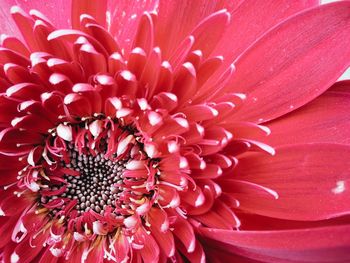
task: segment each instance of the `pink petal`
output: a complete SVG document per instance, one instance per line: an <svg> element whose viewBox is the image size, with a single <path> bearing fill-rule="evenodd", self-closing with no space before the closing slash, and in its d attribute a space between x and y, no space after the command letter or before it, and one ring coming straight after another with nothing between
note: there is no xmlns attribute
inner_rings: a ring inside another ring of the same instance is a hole
<svg viewBox="0 0 350 263"><path fill-rule="evenodd" d="M199 50L203 53L204 57L208 56L216 46L222 37L230 21L230 14L225 10L221 10L214 13L209 16L202 21L200 23L191 33L194 37L195 42L191 50Z"/></svg>
<svg viewBox="0 0 350 263"><path fill-rule="evenodd" d="M207 238L214 240L219 241L218 245L226 250L230 250L243 255L256 259L266 259L270 257L271 259L265 262L345 262L350 259L349 251L350 237L350 225L341 225L339 226L332 226L306 229L290 230L268 231L234 231L204 228L200 228L200 233Z"/></svg>
<svg viewBox="0 0 350 263"><path fill-rule="evenodd" d="M1 113L0 118L0 124L1 122L4 127L9 126L12 120L15 116L18 116L17 103L9 98L3 94L4 95L0 95L0 109Z"/></svg>
<svg viewBox="0 0 350 263"><path fill-rule="evenodd" d="M34 35L33 28L35 22L33 18L18 6L13 6L11 9L11 13L12 17L16 24L23 38L31 51L39 51L40 49L37 41Z"/></svg>
<svg viewBox="0 0 350 263"><path fill-rule="evenodd" d="M80 28L80 15L85 14L91 15L91 16L95 18L98 23L103 26L104 26L106 22L106 18L107 2L106 0L72 0L72 19L71 23L73 28Z"/></svg>
<svg viewBox="0 0 350 263"><path fill-rule="evenodd" d="M140 253L143 260L143 262L155 263L158 262L159 254L159 248L157 243L152 236L153 235L149 235L143 230L138 230L141 231L134 236L142 235L144 243L144 247L141 249L139 253Z"/></svg>
<svg viewBox="0 0 350 263"><path fill-rule="evenodd" d="M154 90L155 90L158 79L159 73L160 75L161 59L161 50L157 47L152 50L150 55L145 66L141 76L140 82L144 85L149 87L148 94L148 98L151 99L154 95Z"/></svg>
<svg viewBox="0 0 350 263"><path fill-rule="evenodd" d="M21 83L14 85L7 89L5 94L9 97L25 100L29 98L36 99L40 98L40 95L45 92L45 88L39 85L38 85L31 83Z"/></svg>
<svg viewBox="0 0 350 263"><path fill-rule="evenodd" d="M276 156L257 154L241 158L235 170L235 178L249 182L254 184L245 184L239 183L234 180L226 179L220 183L223 191L231 193L233 197L239 200L241 209L258 214L267 216L293 220L317 220L326 219L350 213L348 188L350 182L349 175L350 169L348 163L350 152L350 147L345 145L329 144L306 144L281 147L276 149ZM264 188L253 187L259 185ZM276 197L273 192L278 193Z"/></svg>
<svg viewBox="0 0 350 263"><path fill-rule="evenodd" d="M147 0L138 2L126 0L119 0L117 1L108 1L108 11L110 14L110 31L112 35L115 35L121 46L121 47L126 49L126 55L132 47L133 42L132 41L137 31L139 22L143 13L147 11L150 12L155 11L158 1L154 0Z"/></svg>
<svg viewBox="0 0 350 263"><path fill-rule="evenodd" d="M60 40L73 42L75 44L75 48L79 48L79 49L85 44L90 45L90 44L95 48L97 52L101 53L107 56L108 54L105 48L106 47L103 47L101 43L91 36L81 31L73 29L59 29L54 31L48 35L47 40L50 41ZM91 49L91 47L88 48Z"/></svg>
<svg viewBox="0 0 350 263"><path fill-rule="evenodd" d="M180 105L187 102L195 93L196 89L196 73L195 69L191 63L187 62L183 64L179 70L174 82L174 85L172 89L172 93L176 95L179 100Z"/></svg>
<svg viewBox="0 0 350 263"><path fill-rule="evenodd" d="M49 262L51 263L55 263L57 262L59 258L54 256L50 250L51 249L46 249L46 250L42 255L40 258L40 259L39 263L45 263Z"/></svg>
<svg viewBox="0 0 350 263"><path fill-rule="evenodd" d="M42 137L40 134L27 131L23 131L13 128L9 128L2 130L0 133L0 152L6 155L7 154L11 155L12 154L19 154L19 155L23 152L28 152L33 148L35 144L40 144L42 139Z"/></svg>
<svg viewBox="0 0 350 263"><path fill-rule="evenodd" d="M244 257L242 257L233 253L233 251L227 251L222 249L219 244L211 246L210 247L207 243L205 249L205 250L208 261L214 263L230 262L249 263L261 263L261 261L257 261ZM216 241L212 241L213 244Z"/></svg>
<svg viewBox="0 0 350 263"><path fill-rule="evenodd" d="M193 169L192 172L191 177L197 180L210 179L216 178L220 176L222 174L222 170L218 165L212 164L207 164L205 169Z"/></svg>
<svg viewBox="0 0 350 263"><path fill-rule="evenodd" d="M192 227L189 222L179 217L178 217L174 225L173 224L174 229L173 234L179 239L186 249L188 253L193 253L191 252L195 251L196 245L196 240L194 232Z"/></svg>
<svg viewBox="0 0 350 263"><path fill-rule="evenodd" d="M96 74L100 72L106 72L107 66L105 59L105 58L101 53L97 52L91 44L83 44L78 52L79 60L87 75L92 75Z"/></svg>
<svg viewBox="0 0 350 263"><path fill-rule="evenodd" d="M204 185L201 190L200 193L200 201L198 201L197 206L195 203L195 206L189 208L188 210L188 214L191 215L200 215L205 213L209 211L212 207L214 203L215 199L215 194L213 189L208 185ZM203 200L204 198L204 202Z"/></svg>
<svg viewBox="0 0 350 263"><path fill-rule="evenodd" d="M0 243L0 248L4 248L3 247L8 245L11 241L11 237L13 230L16 225L18 220L18 216L8 216L10 217L5 216L1 216L0 219L0 232L1 236Z"/></svg>
<svg viewBox="0 0 350 263"><path fill-rule="evenodd" d="M16 84L22 82L36 82L36 78L35 78L28 72L26 68L23 67L12 63L7 63L9 64L5 64L3 69L4 69L6 75L10 82L11 82L14 84Z"/></svg>
<svg viewBox="0 0 350 263"><path fill-rule="evenodd" d="M77 93L71 93L67 95L66 95L64 99L64 103L67 107L69 112L71 115L80 116L91 116L92 109L92 105L91 104L87 98ZM81 105L85 105L84 109L83 107L82 109Z"/></svg>
<svg viewBox="0 0 350 263"><path fill-rule="evenodd" d="M189 106L184 109L182 109L182 113L186 115L186 118L190 121L200 122L201 121L213 119L215 117L219 115L218 111L211 107L207 105L203 104L204 105L200 105L196 104L198 105L193 105Z"/></svg>
<svg viewBox="0 0 350 263"><path fill-rule="evenodd" d="M13 36L20 37L20 33L19 33L9 11L10 11L11 6L16 4L15 1L1 1L0 23L1 33L3 34L7 34ZM9 2L13 2L14 3L9 3Z"/></svg>
<svg viewBox="0 0 350 263"><path fill-rule="evenodd" d="M81 262L87 263L91 263L102 262L103 260L103 258L104 252L102 248L102 244L100 243L99 245L92 248L86 249L83 253L81 258ZM72 259L72 262L80 262L78 261L73 261Z"/></svg>
<svg viewBox="0 0 350 263"><path fill-rule="evenodd" d="M196 207L203 205L206 202L205 197L200 187L196 187L195 189L189 189L185 192L180 192L181 200L182 204L185 208L186 210L192 210L191 209L186 209L187 204L191 206Z"/></svg>
<svg viewBox="0 0 350 263"><path fill-rule="evenodd" d="M204 0L196 1L186 0L182 1L170 0L165 0L159 2L159 9L158 26L156 36L156 44L161 47L164 57L169 58L181 41L188 36L195 27L198 24L205 18L215 12L223 8L227 8L229 11L234 9L238 5L238 1L208 1ZM174 21L178 21L175 24Z"/></svg>
<svg viewBox="0 0 350 263"><path fill-rule="evenodd" d="M136 79L140 79L142 73L144 69L145 65L147 61L147 55L143 49L139 48L136 48L132 50L129 57L128 63L127 63L129 71L133 73L136 77Z"/></svg>
<svg viewBox="0 0 350 263"><path fill-rule="evenodd" d="M293 229L303 229L308 228L323 227L335 225L343 225L349 223L350 216L348 215L343 216L324 220L316 221L302 221L290 220L275 218L248 213L245 213L241 211L237 211L237 215L242 223L240 230L250 231L254 231L259 230L269 231Z"/></svg>
<svg viewBox="0 0 350 263"><path fill-rule="evenodd" d="M264 142L271 145L278 145L304 143L324 142L348 144L350 143L350 117L349 112L350 98L350 85L346 87L349 89L348 93L332 91L328 91L310 103L299 109L287 115L273 121L267 124L271 131L271 135L262 137Z"/></svg>
<svg viewBox="0 0 350 263"><path fill-rule="evenodd" d="M127 259L129 250L129 244L127 238L122 234L120 234L116 239L114 244L114 248L116 251L116 258L117 262L122 262L122 261Z"/></svg>
<svg viewBox="0 0 350 263"><path fill-rule="evenodd" d="M235 119L251 120L261 122L275 118L293 110L305 104L326 90L347 69L350 59L350 19L348 15L350 11L350 2L336 2L328 5L324 5L301 13L289 19L273 29L242 54L235 63L236 71L230 84L230 88L248 95L243 107L236 113Z"/></svg>
<svg viewBox="0 0 350 263"><path fill-rule="evenodd" d="M195 249L193 252L189 253L185 248L179 241L177 245L177 246L180 252L187 258L189 262L194 263L204 263L206 262L206 258L204 250L201 244L197 239Z"/></svg>
<svg viewBox="0 0 350 263"><path fill-rule="evenodd" d="M284 20L290 16L304 9L317 5L320 1L314 0L301 1L289 0L282 0L278 1L272 0L266 0L258 3L258 7L256 1L244 1L237 9L232 12L232 22L219 44L216 48L214 53L218 55L223 55L225 58L226 66L236 58L257 39L271 28Z"/></svg>
<svg viewBox="0 0 350 263"><path fill-rule="evenodd" d="M5 165L1 167L4 167L0 170L1 172L0 181L1 179L0 186L3 187L9 185L13 183L17 182L18 171L17 173L16 170L12 169L5 169L8 168L8 164ZM2 156L1 156L2 158L4 157Z"/></svg>
<svg viewBox="0 0 350 263"><path fill-rule="evenodd" d="M187 58L188 57L195 40L193 36L189 36L181 41L181 42L176 48L169 60L170 63L175 70L176 71L181 63L183 63L186 57Z"/></svg>
<svg viewBox="0 0 350 263"><path fill-rule="evenodd" d="M26 239L21 242L17 245L15 250L14 253L18 255L19 259L18 263L19 262L28 263L32 262L32 261L38 254L42 250L42 246L39 245L34 247L31 246L29 238L27 237ZM42 244L45 240L37 240L38 241ZM41 235L37 238L39 239L43 239L41 238L45 235Z"/></svg>
<svg viewBox="0 0 350 263"><path fill-rule="evenodd" d="M72 141L73 135L72 131L72 127L67 125L61 124L59 124L56 129L57 133L58 136L63 139L67 141Z"/></svg>
<svg viewBox="0 0 350 263"><path fill-rule="evenodd" d="M74 253L71 253L70 256L69 260L72 262L80 262L82 261L83 253L85 252L84 250L86 246L82 245L80 246L78 246L77 249L75 249Z"/></svg>
<svg viewBox="0 0 350 263"><path fill-rule="evenodd" d="M329 91L333 91L349 93L350 91L350 80L342 80L344 81L339 81L334 84L329 90Z"/></svg>
<svg viewBox="0 0 350 263"><path fill-rule="evenodd" d="M16 60L16 64L19 65L26 67L30 66L30 62L27 57L24 56L19 53L13 51L7 48L0 47L0 61L2 64L11 63Z"/></svg>
<svg viewBox="0 0 350 263"><path fill-rule="evenodd" d="M117 43L114 39L104 27L97 24L91 24L93 23L89 24L86 24L85 27L89 30L91 34L94 38L99 39L97 40L103 44L103 45L107 50L109 54L113 54L113 52L118 51L116 52L121 52L120 48Z"/></svg>
<svg viewBox="0 0 350 263"><path fill-rule="evenodd" d="M21 42L18 38L14 37L14 34L11 34L11 36L6 35L2 35L1 38L1 45L5 47L6 48L13 50L27 57L31 56L30 55L30 53L26 46Z"/></svg>
<svg viewBox="0 0 350 263"><path fill-rule="evenodd" d="M33 115L28 115L21 117L17 117L13 119L11 123L14 128L16 128L30 131L34 132L43 133L45 134L51 127L52 129L53 124L47 120L45 120L41 115L40 117L36 115L32 114ZM32 123L36 123L35 127Z"/></svg>
<svg viewBox="0 0 350 263"><path fill-rule="evenodd" d="M159 247L167 257L171 257L173 256L175 252L175 248L173 235L171 231L169 230L168 230L165 232L161 232L158 228L154 227L151 225L152 236L153 236Z"/></svg>
<svg viewBox="0 0 350 263"><path fill-rule="evenodd" d="M154 26L152 18L150 14L148 13L144 13L141 17L139 24L139 26L135 36L133 47L134 48L138 47L142 49L148 54L153 46L154 34Z"/></svg>
<svg viewBox="0 0 350 263"><path fill-rule="evenodd" d="M69 24L69 19L71 6L67 2L66 0L51 1L33 0L29 1L23 0L1 0L1 4L0 23L1 33L5 33L14 36L19 36L19 33L10 15L10 8L14 5L19 6L28 12L32 9L40 10L45 15L50 17L50 19L55 26L63 28L68 28ZM60 12L56 12L58 7Z"/></svg>

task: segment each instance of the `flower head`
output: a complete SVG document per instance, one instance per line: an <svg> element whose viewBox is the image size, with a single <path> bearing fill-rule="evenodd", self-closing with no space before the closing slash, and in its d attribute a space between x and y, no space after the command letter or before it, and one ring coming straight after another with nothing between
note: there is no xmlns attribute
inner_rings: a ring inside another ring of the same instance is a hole
<svg viewBox="0 0 350 263"><path fill-rule="evenodd" d="M18 6L11 7L11 14L22 36L2 36L0 51L0 197L0 259L5 262L218 262L223 260L245 262L319 262L327 252L330 262L350 259L347 252L350 242L348 182L349 178L349 120L346 110L349 100L349 82L340 82L329 88L350 64L350 3L346 1L322 6L315 1L104 1L72 0L70 29L65 12L56 17L58 3L48 4L42 13L36 10L24 11Z"/></svg>

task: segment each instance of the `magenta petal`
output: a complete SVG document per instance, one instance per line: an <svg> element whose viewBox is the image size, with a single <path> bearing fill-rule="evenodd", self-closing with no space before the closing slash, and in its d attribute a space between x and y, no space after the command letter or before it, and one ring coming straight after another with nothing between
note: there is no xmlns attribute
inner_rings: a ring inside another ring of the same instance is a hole
<svg viewBox="0 0 350 263"><path fill-rule="evenodd" d="M349 204L350 200L349 189L348 189L350 181L349 177L350 169L349 164L350 146L334 144L306 144L281 147L276 149L276 155L272 156L257 154L241 158L235 171L235 178L265 187L266 191L261 188L244 186L246 184L238 183L234 180L226 179L220 184L224 192L231 193L240 203L240 208L246 211L267 216L285 219L296 220L318 220L330 218L350 213ZM276 199L269 193L267 189L270 189L278 194L278 199Z"/></svg>
<svg viewBox="0 0 350 263"><path fill-rule="evenodd" d="M275 27L242 54L235 63L236 71L228 88L248 94L247 100L243 106L233 118L261 122L273 119L293 110L305 104L329 88L348 67L350 60L350 2L345 1L325 5L300 13Z"/></svg>
<svg viewBox="0 0 350 263"><path fill-rule="evenodd" d="M226 252L226 253L221 251L217 249L210 250L206 249L206 253L208 254L208 259L213 263L229 262L251 263L261 263L261 261L258 261L251 259Z"/></svg>
<svg viewBox="0 0 350 263"><path fill-rule="evenodd" d="M339 81L335 83L334 84L329 90L329 91L344 92L348 94L350 93L350 81L348 78L347 80Z"/></svg>
<svg viewBox="0 0 350 263"><path fill-rule="evenodd" d="M116 1L108 1L108 10L110 13L110 22L111 22L109 31L113 37L114 34L117 40L120 44L122 48L126 48L129 52L133 43L130 39L133 39L136 32L138 28L138 24L143 13L146 12L151 12L155 10L158 1L154 0L137 1L121 0Z"/></svg>
<svg viewBox="0 0 350 263"><path fill-rule="evenodd" d="M333 143L350 144L350 117L349 113L350 97L350 85L348 85L348 92L327 91L315 100L301 108L287 115L275 120L267 124L271 131L271 135L262 137L261 138L264 142L270 145L278 145L304 143L327 142Z"/></svg>
<svg viewBox="0 0 350 263"><path fill-rule="evenodd" d="M72 0L72 21L71 23L73 28L79 28L80 26L80 16L83 14L87 14L93 16L100 25L104 26L106 22L106 20L107 0Z"/></svg>
<svg viewBox="0 0 350 263"><path fill-rule="evenodd" d="M19 6L27 12L34 9L39 11L50 19L53 24L57 27L64 28L68 28L69 24L69 20L71 9L71 1L63 0L52 1L34 0L26 1L28 0L0 0L1 6L1 12L0 27L2 31L1 33L5 33L18 36L18 34L12 34L17 31L14 31L17 29L10 17L10 8L15 5ZM56 11L59 6L59 12Z"/></svg>
<svg viewBox="0 0 350 263"><path fill-rule="evenodd" d="M289 0L280 0L278 1L272 0L259 1L257 9L257 2L253 1L244 1L237 9L232 12L232 21L231 25L225 34L222 40L214 52L217 55L223 55L227 64L232 62L236 58L257 39L271 28L284 20L288 17L307 8L317 5L320 1L314 0L301 1Z"/></svg>
<svg viewBox="0 0 350 263"><path fill-rule="evenodd" d="M318 5L316 0L68 0L0 0L4 12L14 1L18 5L10 10L24 40L2 35L0 44L0 262L40 263L99 262L164 263L168 262L309 263L350 261L350 231L349 160L350 152L347 107L350 94L346 82L326 90L350 62L350 0L313 9L306 9ZM0 26L12 29L7 16L0 13ZM289 145L282 146L274 141L275 136L283 137ZM311 111L294 110L311 101ZM264 140L271 132L270 141L266 145ZM43 14L35 10L28 10L36 6Z"/></svg>
<svg viewBox="0 0 350 263"><path fill-rule="evenodd" d="M238 1L229 1L225 0L221 1L215 1L201 0L197 1L187 0L182 1L172 0L161 0L159 4L159 11L158 28L156 37L157 43L162 49L162 55L168 58L184 38L188 36L196 25L200 23L205 18L216 11L225 8L230 11L236 8L239 3ZM174 21L178 21L175 24Z"/></svg>
<svg viewBox="0 0 350 263"><path fill-rule="evenodd" d="M12 19L10 12L10 10L11 6L16 4L15 1L1 1L0 22L1 33L4 34L8 34L12 36L16 36L19 37L20 35L19 31L18 31L14 22ZM9 2L13 2L14 3L9 3Z"/></svg>
<svg viewBox="0 0 350 263"><path fill-rule="evenodd" d="M234 251L239 254L243 254L248 257L256 259L261 259L271 257L279 258L281 260L272 260L267 262L345 262L350 259L349 249L350 239L350 225L334 226L293 230L265 231L235 231L204 228L200 228L199 232L207 238L218 241L222 244L220 247L226 250Z"/></svg>

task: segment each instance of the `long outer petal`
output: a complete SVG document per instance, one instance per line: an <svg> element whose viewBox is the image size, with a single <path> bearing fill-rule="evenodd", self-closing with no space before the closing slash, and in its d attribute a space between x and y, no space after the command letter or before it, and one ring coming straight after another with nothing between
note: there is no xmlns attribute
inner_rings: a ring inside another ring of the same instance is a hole
<svg viewBox="0 0 350 263"><path fill-rule="evenodd" d="M11 4L4 1L1 1L0 18L0 27L3 35L4 34L8 34L12 36L15 36L20 37L20 34L18 30L16 30L16 26L10 14L10 10L11 6L17 4L15 3Z"/></svg>
<svg viewBox="0 0 350 263"><path fill-rule="evenodd" d="M327 91L315 100L299 109L266 124L270 129L272 133L268 136L260 136L259 139L272 146L277 146L286 144L309 143L326 142L333 143L350 144L350 117L349 113L350 97L350 84L348 87L348 92Z"/></svg>
<svg viewBox="0 0 350 263"><path fill-rule="evenodd" d="M137 30L139 22L143 13L147 11L151 12L155 10L157 5L157 0L134 1L124 0L120 0L116 1L108 1L108 14L107 18L110 17L107 22L108 28L112 35L116 37L117 41L120 43L121 47L125 49L127 54L131 49L133 44L133 40Z"/></svg>
<svg viewBox="0 0 350 263"><path fill-rule="evenodd" d="M91 15L91 16L95 18L98 23L103 26L105 26L106 22L107 0L72 0L72 11L71 9L72 14L72 18L71 24L72 22L72 27L78 29L80 28L80 15L85 14Z"/></svg>
<svg viewBox="0 0 350 263"><path fill-rule="evenodd" d="M240 6L231 13L232 17L231 25L226 32L219 44L215 49L214 54L224 56L226 64L231 63L236 58L257 39L271 28L284 20L290 16L307 8L315 6L320 2L317 0L309 0L305 1L293 0L279 0L281 1L270 0L260 1L258 9L256 0L245 0Z"/></svg>
<svg viewBox="0 0 350 263"><path fill-rule="evenodd" d="M48 1L36 0L27 1L25 0L1 0L0 3L1 7L0 12L0 23L1 33L10 34L8 35L20 37L19 31L17 29L11 17L10 12L10 8L15 5L19 6L28 12L32 9L38 10L45 15L50 18L51 21L56 27L67 28L69 27L69 21L71 6L71 1L67 0ZM57 12L57 7L59 7L59 12Z"/></svg>
<svg viewBox="0 0 350 263"><path fill-rule="evenodd" d="M220 244L216 244L215 241L209 242L207 240L205 249L206 253L206 256L209 262L216 263L229 262L250 263L261 263L261 261L257 261L249 258L240 256L241 255L234 254L234 252L228 249L226 250L221 248ZM210 246L210 245L207 243L213 243L215 244Z"/></svg>
<svg viewBox="0 0 350 263"><path fill-rule="evenodd" d="M275 156L271 156L259 154L252 155L239 159L239 163L234 172L234 178L230 179L230 175L220 183L223 191L229 193L240 202L240 209L257 214L284 219L295 220L322 220L348 214L350 213L349 179L350 169L349 164L350 146L335 144L304 144L302 145L293 145L277 148ZM253 184L236 183L236 178ZM255 183L265 188L253 187ZM278 196L272 194L277 192Z"/></svg>
<svg viewBox="0 0 350 263"><path fill-rule="evenodd" d="M350 258L349 250L350 238L350 225L341 225L337 226L332 226L315 228L291 230L267 231L234 231L204 228L200 228L199 232L204 236L218 242L222 242L220 248L229 249L238 253L256 259L261 259L271 257L269 262L347 262Z"/></svg>
<svg viewBox="0 0 350 263"><path fill-rule="evenodd" d="M231 82L227 87L232 90L242 92L248 95L243 107L239 109L233 118L237 119L261 122L273 119L291 111L307 103L322 93L332 85L349 66L350 58L350 2L346 1L321 6L298 14L285 21L270 31L241 55L235 63L236 69Z"/></svg>
<svg viewBox="0 0 350 263"><path fill-rule="evenodd" d="M180 1L172 0L160 0L159 7L158 27L156 37L156 44L161 47L163 56L169 58L181 41L186 38L195 27L198 24L205 18L211 14L221 9L225 8L229 11L233 10L236 8L240 1L232 1L222 0L218 1L196 0L197 1L189 0ZM177 20L177 24L173 22Z"/></svg>

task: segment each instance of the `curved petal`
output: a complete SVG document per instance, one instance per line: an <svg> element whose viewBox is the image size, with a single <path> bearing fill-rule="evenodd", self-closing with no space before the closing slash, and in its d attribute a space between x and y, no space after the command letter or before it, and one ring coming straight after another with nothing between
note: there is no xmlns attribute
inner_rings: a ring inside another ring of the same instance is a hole
<svg viewBox="0 0 350 263"><path fill-rule="evenodd" d="M24 10L28 12L33 9L37 10L49 18L52 23L57 27L62 28L66 28L70 27L71 0L61 0L51 1L33 0L29 1L25 0L1 0L1 6L0 13L6 20L0 19L0 22L2 33L12 34L17 31L12 31L13 30L12 26L14 25L10 16L10 10L11 6L15 5L19 6ZM9 28L11 31L7 32L7 26L3 27L2 23L11 19L11 28ZM59 12L56 11L59 7Z"/></svg>
<svg viewBox="0 0 350 263"><path fill-rule="evenodd" d="M277 148L275 156L270 156L259 154L252 155L239 159L238 167L234 170L235 178L250 183L246 186L241 183L237 183L238 180L226 179L220 182L223 192L232 193L232 196L239 200L241 209L253 213L278 218L294 220L320 220L334 217L350 213L350 197L348 188L350 184L350 168L348 164L350 157L350 146L335 144L306 144L304 145L294 145ZM278 200L274 199L272 195L268 193L268 189L278 193ZM252 187L257 184L265 188L266 192L261 188Z"/></svg>
<svg viewBox="0 0 350 263"><path fill-rule="evenodd" d="M72 28L79 28L80 26L80 15L85 14L91 15L100 25L105 26L106 22L107 0L72 0L72 8L71 6L72 12L72 16L71 20Z"/></svg>
<svg viewBox="0 0 350 263"><path fill-rule="evenodd" d="M1 1L0 16L0 23L1 33L4 34L8 34L8 35L20 37L20 34L13 20L12 19L10 12L10 9L12 5L16 4L15 1Z"/></svg>
<svg viewBox="0 0 350 263"><path fill-rule="evenodd" d="M236 69L231 82L228 87L248 95L244 104L232 118L260 122L273 119L302 106L322 93L333 84L349 65L350 59L350 2L346 1L321 6L298 14L275 27L261 38L240 56L235 63Z"/></svg>
<svg viewBox="0 0 350 263"><path fill-rule="evenodd" d="M232 251L226 251L221 248L220 250L220 244L216 244L212 246L208 246L206 243L205 252L206 250L206 255L209 261L210 262L214 263L229 262L250 263L261 263L261 261L258 261L244 257L232 253Z"/></svg>
<svg viewBox="0 0 350 263"><path fill-rule="evenodd" d="M272 0L267 0L259 2L259 8L257 8L257 2L253 0L245 0L238 8L232 12L232 23L214 52L215 55L224 55L226 66L236 58L257 39L271 28L284 20L288 17L307 8L315 6L320 2L317 0L298 1L292 0L282 0L278 1Z"/></svg>
<svg viewBox="0 0 350 263"><path fill-rule="evenodd" d="M242 254L248 257L256 259L261 259L271 257L269 262L345 262L350 259L349 249L350 239L350 225L333 226L315 228L292 230L266 231L236 231L202 228L198 229L200 233L207 238L217 241L222 249L234 251L239 254ZM277 260L272 259L273 257Z"/></svg>
<svg viewBox="0 0 350 263"><path fill-rule="evenodd" d="M229 1L225 0L215 1L200 0L196 1L188 0L181 1L171 0L161 0L159 4L159 10L158 25L156 37L156 43L161 47L162 55L166 58L168 58L181 41L186 38L195 27L198 24L205 18L211 14L221 9L225 8L229 11L234 10L241 1ZM175 24L174 21L178 21Z"/></svg>
<svg viewBox="0 0 350 263"><path fill-rule="evenodd" d="M342 80L344 81L339 81L334 84L329 90L330 91L341 92L350 93L350 80Z"/></svg>
<svg viewBox="0 0 350 263"><path fill-rule="evenodd" d="M315 100L299 109L266 124L271 129L271 135L258 138L270 145L277 146L287 144L309 143L326 142L333 143L350 144L350 117L349 113L350 97L350 85L348 86L348 92L327 91Z"/></svg>
<svg viewBox="0 0 350 263"><path fill-rule="evenodd" d="M258 215L257 214L245 213L241 211L237 211L237 216L243 224L239 228L239 230L250 231L257 231L255 230L263 231L267 231L286 230L312 228L319 227L323 227L337 225L344 225L350 223L350 216L348 215L338 217L324 220L316 221L303 221L289 220L270 217Z"/></svg>
<svg viewBox="0 0 350 263"><path fill-rule="evenodd" d="M158 0L133 1L125 0L119 0L117 1L108 1L107 12L107 24L112 35L116 37L117 41L120 43L121 47L130 50L133 43L133 39L138 27L139 22L143 13L146 12L152 12L156 10Z"/></svg>
<svg viewBox="0 0 350 263"><path fill-rule="evenodd" d="M31 261L35 259L35 258L40 252L43 248L43 247L38 245L33 247L31 246L29 237L27 235L26 239L19 243L18 244L14 252L18 257L18 261L14 261L14 262L18 262L29 263L34 261ZM44 240L43 240L38 241L43 244ZM39 237L41 239L42 239L40 235Z"/></svg>

